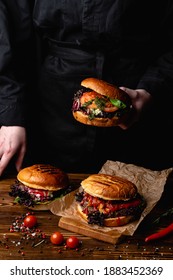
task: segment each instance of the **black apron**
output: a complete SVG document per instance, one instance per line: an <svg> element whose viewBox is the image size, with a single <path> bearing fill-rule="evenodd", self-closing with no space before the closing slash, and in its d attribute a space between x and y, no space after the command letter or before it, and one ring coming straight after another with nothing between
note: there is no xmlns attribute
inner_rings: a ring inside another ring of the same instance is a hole
<svg viewBox="0 0 173 280"><path fill-rule="evenodd" d="M49 42L48 54L46 57L42 66L39 85L39 98L37 107L38 111L37 140L35 147L35 154L37 154L40 161L54 164L69 172L97 172L105 161L108 155L106 151L107 149L107 140L109 137L109 128L105 128L94 127L82 124L76 121L72 114L72 106L74 93L81 87L80 84L83 79L87 77L95 77L97 72L97 77L101 78L103 69L104 55L99 52L90 52L76 48L56 42ZM105 143L104 147L101 143Z"/></svg>

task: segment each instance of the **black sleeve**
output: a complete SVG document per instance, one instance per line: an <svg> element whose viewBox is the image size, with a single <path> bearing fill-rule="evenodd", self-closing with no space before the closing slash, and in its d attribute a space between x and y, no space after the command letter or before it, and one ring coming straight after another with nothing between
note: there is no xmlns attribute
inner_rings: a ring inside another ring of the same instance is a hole
<svg viewBox="0 0 173 280"><path fill-rule="evenodd" d="M20 5L16 5L16 1L6 1L0 0L0 126L25 126L25 100L27 77L27 73L23 67L28 68L27 65L26 57L29 57L29 47L31 36L31 19L28 6L27 5L27 1L23 0ZM28 50L27 56L25 55Z"/></svg>
<svg viewBox="0 0 173 280"><path fill-rule="evenodd" d="M154 60L152 64L147 70L139 82L137 89L138 88L143 88L151 94L157 98L163 97L164 94L166 94L168 98L170 97L172 101L173 91L172 92L173 87L173 1L168 1L169 5L167 7L165 14L162 19L161 30L158 30L159 34L158 37L159 39L156 46L155 50L157 53L157 49L161 50L156 60Z"/></svg>

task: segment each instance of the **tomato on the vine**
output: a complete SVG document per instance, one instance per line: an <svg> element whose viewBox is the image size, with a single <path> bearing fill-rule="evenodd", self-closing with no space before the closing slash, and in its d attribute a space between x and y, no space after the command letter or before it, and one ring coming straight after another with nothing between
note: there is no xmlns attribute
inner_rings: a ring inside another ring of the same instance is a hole
<svg viewBox="0 0 173 280"><path fill-rule="evenodd" d="M32 215L27 215L24 219L24 226L29 228L33 228L37 223L37 219L36 216Z"/></svg>
<svg viewBox="0 0 173 280"><path fill-rule="evenodd" d="M61 234L63 233L58 232L54 232L50 237L50 239L51 243L55 245L59 245L63 243L64 239L63 235Z"/></svg>
<svg viewBox="0 0 173 280"><path fill-rule="evenodd" d="M74 236L69 236L71 237L67 238L66 243L67 247L72 248L73 249L78 247L79 245L79 239L78 238Z"/></svg>

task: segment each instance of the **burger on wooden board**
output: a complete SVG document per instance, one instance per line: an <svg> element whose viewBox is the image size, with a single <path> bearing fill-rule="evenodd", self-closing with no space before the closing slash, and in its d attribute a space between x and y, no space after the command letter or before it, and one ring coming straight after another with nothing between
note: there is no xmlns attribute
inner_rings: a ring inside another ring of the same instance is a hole
<svg viewBox="0 0 173 280"><path fill-rule="evenodd" d="M96 224L100 226L113 227L122 226L127 224L139 218L146 205L146 203L144 199L138 192L136 185L130 181L124 178L103 174L93 174L88 177L81 182L82 191L78 192L75 197L77 202L77 210L80 214L82 218L86 220L90 224Z"/></svg>
<svg viewBox="0 0 173 280"><path fill-rule="evenodd" d="M74 117L77 121L87 125L97 126L104 127L116 126L120 124L127 116L131 108L131 100L127 93L114 85L110 84L105 81L99 79L93 78L85 78L81 83L82 88L75 93L72 108L72 112Z"/></svg>
<svg viewBox="0 0 173 280"><path fill-rule="evenodd" d="M14 202L18 203L34 210L48 210L49 203L72 190L69 183L69 179L66 173L60 169L54 166L46 164L36 164L31 166L30 166L23 169L18 173L16 182L11 186L11 190L9 195L15 197Z"/></svg>

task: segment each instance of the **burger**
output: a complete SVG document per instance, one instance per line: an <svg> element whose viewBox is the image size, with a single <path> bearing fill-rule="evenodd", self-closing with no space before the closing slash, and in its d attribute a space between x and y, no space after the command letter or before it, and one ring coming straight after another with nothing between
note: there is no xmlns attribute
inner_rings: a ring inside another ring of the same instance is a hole
<svg viewBox="0 0 173 280"><path fill-rule="evenodd" d="M136 185L130 181L124 178L103 174L93 174L81 182L81 190L77 192L75 198L77 202L77 211L83 219L87 221L89 225L90 224L96 224L100 226L111 227L123 226L139 218L146 205L146 203L144 199L138 192Z"/></svg>
<svg viewBox="0 0 173 280"><path fill-rule="evenodd" d="M108 83L102 80L94 78L85 78L81 83L82 88L78 90L75 94L73 99L72 112L73 115L76 120L84 124L88 125L104 127L116 126L120 124L127 116L131 108L131 100L127 93L114 85Z"/></svg>
<svg viewBox="0 0 173 280"><path fill-rule="evenodd" d="M32 209L37 210L48 210L50 202L51 202L55 199L60 197L71 191L71 189L68 176L65 172L58 168L54 166L46 164L36 164L25 168L19 171L17 178L15 182L11 187L10 196L15 197L14 203L18 203Z"/></svg>

